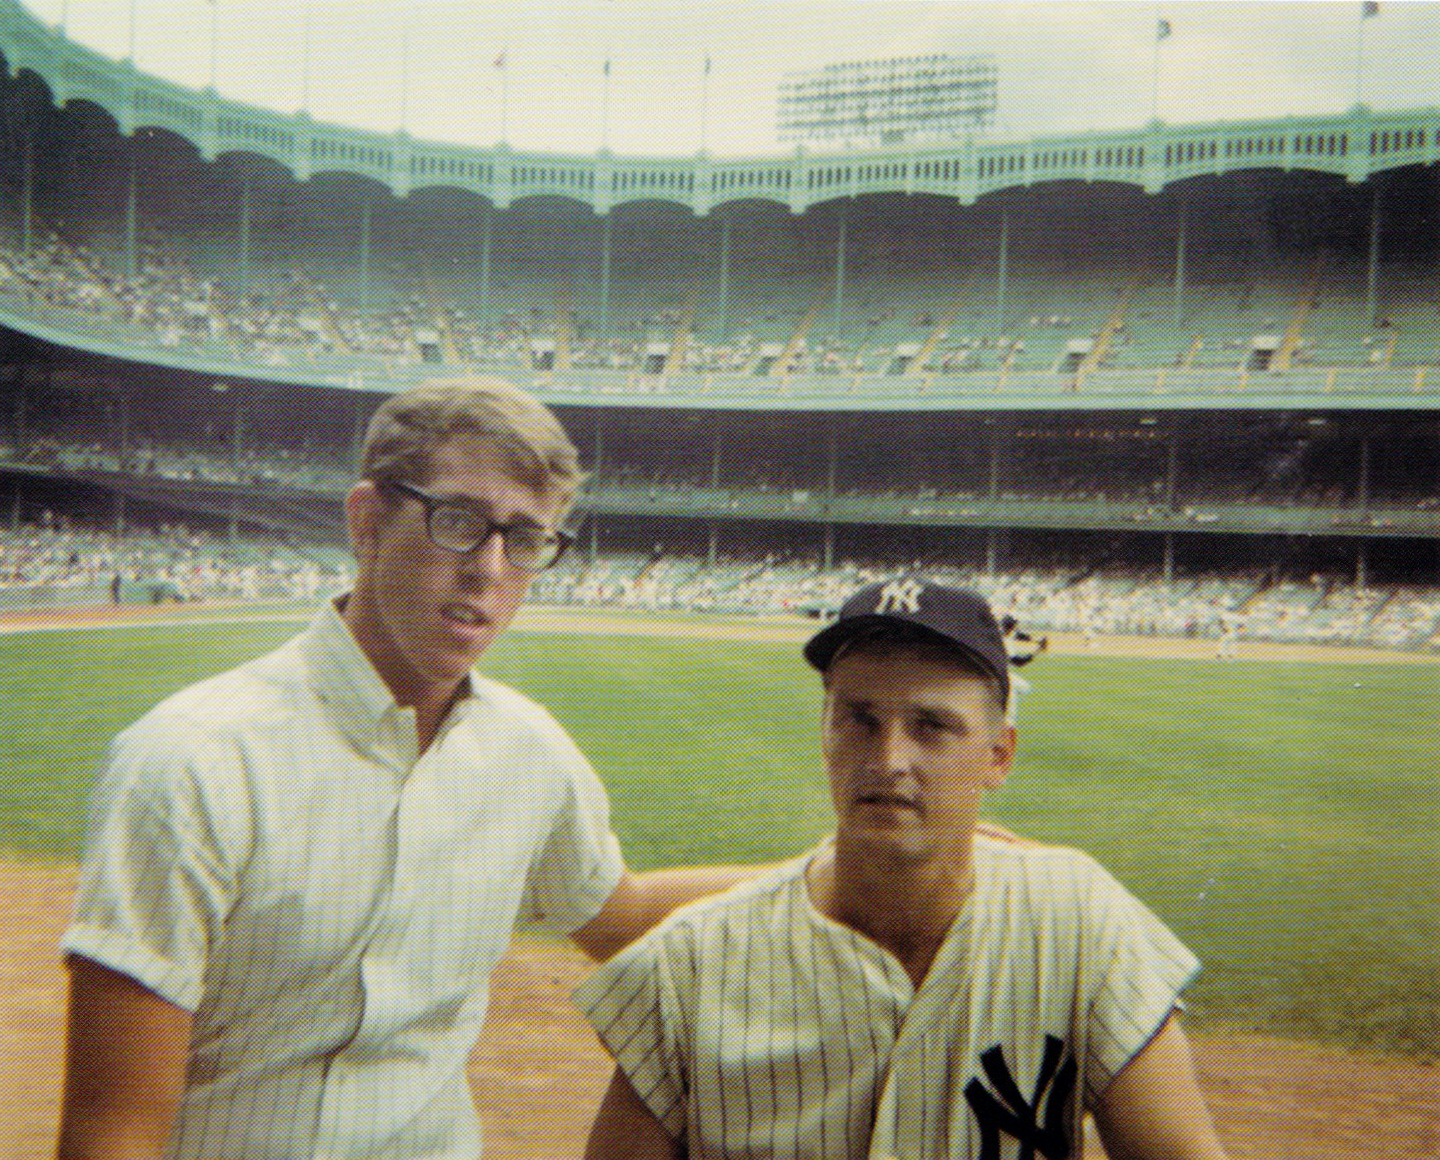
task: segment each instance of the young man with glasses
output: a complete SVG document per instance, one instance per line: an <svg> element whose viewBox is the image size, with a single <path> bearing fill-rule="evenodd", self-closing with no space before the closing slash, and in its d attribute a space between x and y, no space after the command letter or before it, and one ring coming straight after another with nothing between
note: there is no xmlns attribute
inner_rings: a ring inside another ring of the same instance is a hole
<svg viewBox="0 0 1440 1160"><path fill-rule="evenodd" d="M560 727L539 705L473 671L476 660L513 619L536 572L556 562L570 539L562 528L583 477L574 448L548 408L504 382L488 381L425 387L388 399L375 414L344 513L357 564L354 587L278 651L172 696L117 738L100 781L73 921L63 941L72 977L61 1157L325 1157L476 1158L481 1142L465 1069L485 1013L488 979L521 916L566 933L593 957L607 958L682 901L730 884L749 872L735 867L631 874L610 831L604 787Z"/></svg>

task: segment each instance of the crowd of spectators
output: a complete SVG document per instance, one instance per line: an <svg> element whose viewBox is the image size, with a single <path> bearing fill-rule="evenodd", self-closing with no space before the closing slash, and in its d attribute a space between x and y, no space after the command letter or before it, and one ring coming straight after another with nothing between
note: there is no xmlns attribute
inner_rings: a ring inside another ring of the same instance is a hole
<svg viewBox="0 0 1440 1160"><path fill-rule="evenodd" d="M976 587L1033 633L1074 633L1086 638L1119 635L1214 640L1258 640L1440 651L1440 589L1415 586L1361 586L1318 575L1303 582L1248 575L1182 577L1167 583L1154 576L1115 572L1083 576L1059 567L994 573L930 560L920 569L940 581ZM67 603L285 599L309 600L346 586L349 561L339 546L296 545L282 540L226 536L173 523L116 532L45 513L39 520L0 530L0 606ZM853 590L907 570L895 561L844 562L828 568L804 557L728 556L717 560L656 549L648 553L607 553L590 560L580 549L536 579L532 597L539 603L694 613L824 617L834 611Z"/></svg>
<svg viewBox="0 0 1440 1160"><path fill-rule="evenodd" d="M301 262L246 260L241 274L233 258L197 273L194 258L158 233L142 231L130 259L121 240L96 229L37 227L38 240L22 248L13 222L0 220L0 299L69 312L81 326L86 320L118 325L120 337L274 366L382 364L392 370L439 362L529 375L567 368L621 372L636 389L657 389L670 376L820 376L880 378L913 374L955 376L978 370L1075 371L1066 360L1070 344L1092 340L1109 310L1090 283L1047 285L1045 298L1070 302L1070 309L1025 310L1024 279L1017 274L1016 313L1001 333L978 305L961 324L938 306L955 291L924 283L932 303L900 273L862 294L841 321L813 310L824 280L778 291L763 284L748 288L723 308L675 305L670 299L693 298L694 289L652 301L650 285L617 280L604 319L594 318L595 304L572 310L560 285L537 277L496 279L485 302L477 285L458 280L441 284L393 261L323 270ZM1131 326L1119 325L1107 340L1107 365L1152 368L1188 363L1195 351L1207 352L1197 364L1240 367L1255 329L1284 330L1285 318L1249 318L1241 302L1225 311L1219 298L1197 316L1213 338L1184 337L1154 321L1135 326L1164 336L1131 343ZM1321 346L1301 343L1301 351L1326 365L1361 366L1375 339L1364 331L1358 299L1347 348L1320 359Z"/></svg>
<svg viewBox="0 0 1440 1160"><path fill-rule="evenodd" d="M1164 500L1164 481L1132 468L1128 483L1124 463L1111 463L1087 476L1055 463L1044 467L1036 457L1008 461L1005 471L1016 479L990 494L984 484L921 484L915 467L897 462L891 475L909 477L898 485L861 487L842 478L831 498L813 486L818 468L792 460L779 448L734 457L718 481L709 480L688 451L668 455L663 445L641 451L654 462L607 462L592 482L594 489L635 494L636 502L699 510L719 504L733 511L782 511L788 514L820 516L828 505L940 521L973 518L987 503L1058 504L1086 503L1141 526L1176 517L1198 527L1214 523L1227 507L1252 510L1328 508L1336 521L1360 514L1371 526L1382 527L1410 513L1434 512L1440 505L1440 481L1424 479L1373 487L1362 514L1353 487L1324 486L1317 476L1306 480L1303 497L1253 485L1244 489L1223 473L1188 481L1185 501ZM348 451L316 442L282 443L257 430L237 451L219 436L206 443L192 434L149 435L132 430L122 453L113 442L78 424L69 429L38 415L22 446L0 426L0 460L60 471L121 473L169 480L269 486L324 493L342 493L354 476ZM969 463L957 471L976 476L989 468Z"/></svg>
<svg viewBox="0 0 1440 1160"><path fill-rule="evenodd" d="M760 373L779 363L806 373L886 372L895 365L895 344L880 342L773 341L794 329L794 319L772 304L753 319L739 318L727 343L700 342L687 310L617 308L606 333L536 302L538 287L526 287L520 304L483 323L472 308L394 287L369 311L312 272L270 268L243 292L198 276L156 237L142 241L132 275L118 274L116 244L66 241L53 229L22 253L11 222L0 226L0 299L37 303L135 329L163 344L210 344L263 361L336 353L412 362L453 358L506 373L568 365L616 369L641 377L672 372ZM1435 647L1437 604L1434 589L1406 587L1367 588L1332 581L1280 582L1235 578L1156 583L1153 578L1088 576L1059 571L990 577L956 574L1041 630L1371 643L1394 647ZM186 599L318 590L334 577L287 548L238 547L175 528L123 536L53 525L5 532L0 558L0 587L93 588L123 577L146 577L160 590ZM770 613L831 608L867 577L894 573L890 563L825 569L812 562L759 558L709 566L694 557L608 557L543 578L542 597L563 602ZM0 459L62 472L108 472L183 481L246 484L339 493L351 474L341 454L271 442L256 432L236 450L221 431L207 442L149 432L137 421L118 450L113 439L87 437L83 421L68 430L39 418L19 444L0 433ZM1105 458L1064 443L1014 449L1006 467L1023 486L1001 486L995 497L1008 501L1128 503L1141 523L1171 506L1158 460L1137 472L1134 455ZM686 496L713 509L717 496L736 510L779 505L802 516L816 514L823 499L789 468L757 456L718 482L620 464L600 473L597 488L642 487L655 502ZM1215 519L1214 508L1228 503L1352 507L1355 488L1335 485L1333 472L1280 472L1262 483L1243 465L1231 478L1217 474L1205 499L1177 509L1198 525ZM902 507L908 517L960 518L989 496L985 487L899 485L887 491L857 489L840 483L837 500ZM981 340L953 334L926 314L873 317L871 332L903 324L942 340L914 356L964 367L1008 356L1023 339ZM1372 510L1432 510L1440 499L1429 477L1405 493L1371 494ZM1062 334L1074 319L1064 314L1035 315L1028 329Z"/></svg>
<svg viewBox="0 0 1440 1160"><path fill-rule="evenodd" d="M1414 586L1362 586L1317 576L1306 582L1274 582L1257 575L1187 577L1165 582L1156 576L1094 574L1077 580L1072 569L1030 570L995 573L932 562L920 570L942 582L974 587L1031 631L1079 634L1091 638L1114 635L1216 640L1225 638L1440 651L1440 589ZM825 616L857 588L904 572L894 561L846 562L827 569L811 559L729 558L712 565L700 557L654 553L606 555L590 563L580 558L538 580L536 598L554 603L637 608L668 611Z"/></svg>
<svg viewBox="0 0 1440 1160"><path fill-rule="evenodd" d="M338 455L301 454L288 447L265 445L246 446L237 453L225 448L206 449L190 441L168 441L132 436L124 452L104 441L60 438L53 435L33 435L20 447L0 433L0 463L11 462L58 471L112 473L176 481L282 487L303 491L333 493L342 491L353 479L353 469Z"/></svg>
<svg viewBox="0 0 1440 1160"><path fill-rule="evenodd" d="M349 570L343 554L333 549L299 548L276 539L228 538L174 523L116 531L87 525L47 511L34 522L0 529L0 607L106 603L175 603L224 600L310 599L345 586Z"/></svg>

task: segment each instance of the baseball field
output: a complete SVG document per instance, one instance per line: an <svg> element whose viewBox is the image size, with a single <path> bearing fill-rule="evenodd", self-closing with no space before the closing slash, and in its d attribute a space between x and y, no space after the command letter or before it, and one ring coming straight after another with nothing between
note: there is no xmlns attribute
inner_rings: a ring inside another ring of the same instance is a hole
<svg viewBox="0 0 1440 1160"><path fill-rule="evenodd" d="M1440 898L1436 884L1440 861L1440 665L1414 658L1242 646L1239 658L1221 661L1202 642L1061 642L1026 672L1035 687L1020 706L1021 752L1012 782L989 801L992 817L1039 840L1086 847L1152 906L1198 952L1206 967L1188 1002L1203 1077L1233 1156L1429 1158L1440 1156ZM742 622L532 611L486 658L486 669L551 707L595 763L611 790L617 829L633 866L772 859L798 852L825 834L829 807L816 749L819 686L797 653L808 626L798 621ZM162 613L11 623L0 639L6 719L0 746L0 1156L32 1157L46 1149L58 1092L63 977L53 952L70 894L94 768L110 735L168 691L265 649L296 629L290 610L252 610L227 616ZM573 1155L605 1074L604 1058L564 1001L585 965L565 949L525 939L498 976L491 1029L473 1065L495 1157Z"/></svg>

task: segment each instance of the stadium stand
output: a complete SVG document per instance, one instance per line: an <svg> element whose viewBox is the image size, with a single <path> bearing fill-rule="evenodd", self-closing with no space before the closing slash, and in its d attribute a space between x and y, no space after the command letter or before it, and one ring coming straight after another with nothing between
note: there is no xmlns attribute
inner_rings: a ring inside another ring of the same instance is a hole
<svg viewBox="0 0 1440 1160"><path fill-rule="evenodd" d="M1440 600L1440 446L1434 384L1440 373L1440 245L1432 218L1440 187L1430 143L1353 179L1292 164L1195 172L1155 190L1117 180L1015 180L968 199L894 184L790 205L736 162L735 198L695 207L656 195L598 206L548 188L501 202L460 186L388 187L362 168L297 176L263 148L202 153L169 128L120 133L113 110L86 99L56 107L45 75L8 68L0 78L0 500L11 596L26 586L109 596L99 576L120 560L190 596L324 588L344 574L337 510L363 423L381 393L431 375L492 372L528 385L558 409L593 471L579 549L535 590L550 601L766 613L824 612L865 579L921 567L982 587L1041 629L1267 637L1434 650ZM133 529L184 528L202 562L175 558L174 534ZM1385 207L1378 236L1368 234L1375 198Z"/></svg>

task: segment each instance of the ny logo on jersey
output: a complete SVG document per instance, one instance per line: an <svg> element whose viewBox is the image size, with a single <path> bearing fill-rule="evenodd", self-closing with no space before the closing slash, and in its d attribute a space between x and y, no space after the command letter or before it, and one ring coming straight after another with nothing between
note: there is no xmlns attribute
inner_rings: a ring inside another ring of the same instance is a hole
<svg viewBox="0 0 1440 1160"><path fill-rule="evenodd" d="M1065 1051L1064 1042L1047 1034L1042 1062L1032 1097L1027 1101L1011 1073L1000 1044L981 1054L982 1067L994 1088L994 1093L976 1077L965 1088L965 1096L980 1126L982 1147L976 1160L1001 1160L1000 1139L1002 1131L1020 1143L1019 1160L1035 1160L1037 1152L1047 1160L1068 1160L1070 1149L1064 1122L1065 1109L1074 1091L1078 1070L1073 1056L1060 1063ZM1040 1112L1042 1100L1046 1104L1042 1125Z"/></svg>
<svg viewBox="0 0 1440 1160"><path fill-rule="evenodd" d="M919 613L919 600L923 590L923 584L913 580L897 580L887 583L881 590L875 614L914 613Z"/></svg>

